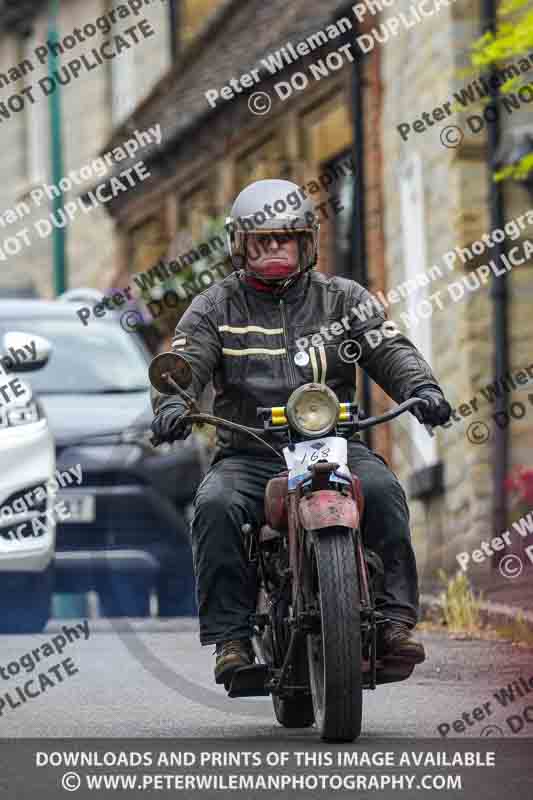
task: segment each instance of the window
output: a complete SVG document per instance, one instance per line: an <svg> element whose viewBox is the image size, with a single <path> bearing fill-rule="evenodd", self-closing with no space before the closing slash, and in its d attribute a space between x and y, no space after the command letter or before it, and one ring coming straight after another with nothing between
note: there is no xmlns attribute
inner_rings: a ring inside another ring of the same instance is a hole
<svg viewBox="0 0 533 800"><path fill-rule="evenodd" d="M180 13L181 43L186 46L194 39L209 17L224 0L183 0Z"/></svg>
<svg viewBox="0 0 533 800"><path fill-rule="evenodd" d="M50 125L49 98L39 91L34 93L35 103L26 103L25 108L26 163L25 171L27 180L30 185L39 184L47 181L48 177L50 157L49 153L50 147ZM35 72L32 72L32 80L23 82L25 86L31 83L35 86L39 80L47 75L47 64L42 65L33 57L34 49L39 43L38 34L34 33L25 43L24 52L24 57L29 59L36 67Z"/></svg>
<svg viewBox="0 0 533 800"><path fill-rule="evenodd" d="M160 259L164 257L168 246L168 242L164 222L164 215L160 214L149 218L130 230L129 239L131 258L131 272L135 273L147 271L157 264Z"/></svg>
<svg viewBox="0 0 533 800"><path fill-rule="evenodd" d="M350 146L353 138L352 127L349 115L349 110L343 98L336 97L331 100L322 104L307 114L302 119L302 125L304 152L306 160L309 164L319 164L335 158L337 154Z"/></svg>
<svg viewBox="0 0 533 800"><path fill-rule="evenodd" d="M191 236L194 241L199 241L202 237L203 226L207 219L216 216L216 210L213 200L215 193L214 188L209 181L207 183L195 188L192 192L180 199L179 229L183 230Z"/></svg>
<svg viewBox="0 0 533 800"><path fill-rule="evenodd" d="M112 123L113 127L119 126L133 111L136 105L135 56L135 48L131 47L121 53L119 57L111 60L111 84L112 106ZM113 0L112 5L114 9L123 4L118 0Z"/></svg>
<svg viewBox="0 0 533 800"><path fill-rule="evenodd" d="M271 138L258 144L252 149L238 156L235 169L236 193L240 192L245 186L257 180L266 179L291 179L289 172L289 166L286 160L283 144L278 138Z"/></svg>
<svg viewBox="0 0 533 800"><path fill-rule="evenodd" d="M339 202L340 211L336 212L328 202L327 212L331 222L331 245L332 265L334 274L351 278L353 273L352 254L352 237L354 229L353 204L354 194L354 175L350 173L347 165L351 157L351 152L347 150L324 166L320 174L329 174L333 181L328 188L328 194L324 193L324 200L334 199Z"/></svg>

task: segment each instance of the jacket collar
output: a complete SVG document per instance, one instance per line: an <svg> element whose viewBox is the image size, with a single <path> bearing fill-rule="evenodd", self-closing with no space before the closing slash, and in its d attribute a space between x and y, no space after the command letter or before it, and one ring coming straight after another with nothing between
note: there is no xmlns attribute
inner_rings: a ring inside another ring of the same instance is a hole
<svg viewBox="0 0 533 800"><path fill-rule="evenodd" d="M244 271L240 270L238 274L240 281L246 292L250 293L266 302L273 302L278 303L282 298L285 303L292 303L302 301L309 287L311 278L309 270L299 276L297 280L287 289L281 293L277 293L274 291L267 291L257 288L248 280Z"/></svg>

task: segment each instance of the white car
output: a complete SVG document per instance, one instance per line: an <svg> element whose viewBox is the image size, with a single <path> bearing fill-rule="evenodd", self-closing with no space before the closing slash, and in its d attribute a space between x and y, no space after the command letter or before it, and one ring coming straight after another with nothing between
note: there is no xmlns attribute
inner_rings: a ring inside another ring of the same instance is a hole
<svg viewBox="0 0 533 800"><path fill-rule="evenodd" d="M55 443L42 408L20 373L41 368L48 362L52 346L44 338L14 331L4 334L0 349L0 536L0 632L28 633L42 631L49 620L53 585L53 566L55 551L54 485L55 461Z"/></svg>

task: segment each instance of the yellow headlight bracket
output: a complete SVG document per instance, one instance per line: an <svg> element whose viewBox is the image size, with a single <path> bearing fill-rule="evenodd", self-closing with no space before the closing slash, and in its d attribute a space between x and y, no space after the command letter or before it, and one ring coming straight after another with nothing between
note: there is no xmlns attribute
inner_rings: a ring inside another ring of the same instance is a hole
<svg viewBox="0 0 533 800"><path fill-rule="evenodd" d="M273 426L280 425L287 425L287 418L285 412L285 407L273 407L271 410L271 423Z"/></svg>

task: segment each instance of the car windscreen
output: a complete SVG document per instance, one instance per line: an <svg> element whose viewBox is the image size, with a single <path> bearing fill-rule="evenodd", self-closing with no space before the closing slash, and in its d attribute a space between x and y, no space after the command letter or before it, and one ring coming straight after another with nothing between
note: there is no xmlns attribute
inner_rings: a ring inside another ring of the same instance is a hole
<svg viewBox="0 0 533 800"><path fill-rule="evenodd" d="M35 392L61 394L146 391L150 387L148 376L148 360L135 340L135 335L126 333L119 325L94 322L85 328L81 327L77 320L44 317L29 319L20 318L0 323L0 333L19 331L44 337L54 346L48 362L42 369L24 374L24 379L30 382Z"/></svg>

